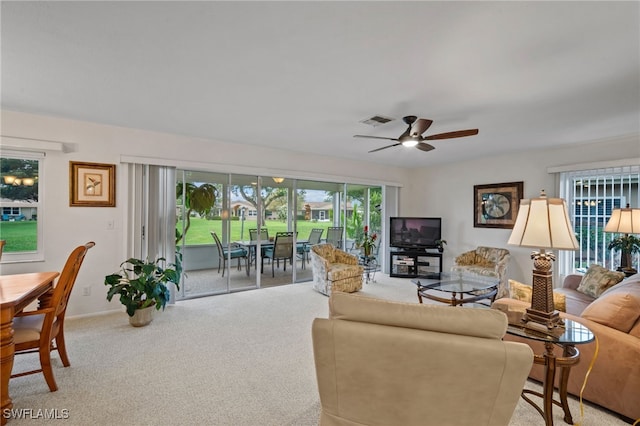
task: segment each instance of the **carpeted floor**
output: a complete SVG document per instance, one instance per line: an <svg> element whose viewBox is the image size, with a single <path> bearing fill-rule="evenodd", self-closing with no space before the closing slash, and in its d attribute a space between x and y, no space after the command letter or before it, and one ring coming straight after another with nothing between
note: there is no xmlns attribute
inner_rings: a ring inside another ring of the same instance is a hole
<svg viewBox="0 0 640 426"><path fill-rule="evenodd" d="M142 328L130 327L125 312L115 312L102 315L67 319L67 344L72 365L64 369L55 353L53 363L59 391L50 393L41 374L11 380L10 388L15 410L28 418L10 420L10 425L42 424L44 415L56 414L68 418L59 422L66 425L165 425L274 425L308 426L317 425L319 406L311 344L311 323L314 317L327 317L327 298L313 290L309 282L182 301L160 313L149 326ZM416 301L415 288L408 280L394 279L379 273L376 283L366 284L362 294L395 300ZM582 426L625 425L616 416L585 403ZM543 424L542 417L522 399L510 424L519 426ZM37 364L37 355L17 356L14 372ZM579 403L573 397L570 402L575 422L581 421ZM555 424L564 424L558 409L554 409Z"/></svg>

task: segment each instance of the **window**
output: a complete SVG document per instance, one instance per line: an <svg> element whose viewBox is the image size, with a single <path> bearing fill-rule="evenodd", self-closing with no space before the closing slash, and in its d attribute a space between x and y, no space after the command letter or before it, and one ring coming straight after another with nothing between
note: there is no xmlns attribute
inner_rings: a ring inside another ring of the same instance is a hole
<svg viewBox="0 0 640 426"><path fill-rule="evenodd" d="M625 166L600 169L561 173L561 197L565 198L570 208L571 218L580 247L576 252L567 252L572 259L565 263L566 269L560 273L584 272L594 262L614 271L620 264L620 253L607 249L608 245L618 234L604 233L603 230L610 217L613 210L619 208L628 206L635 207L640 206L640 190L638 184L640 176L640 166ZM631 261L638 265L639 257L637 253Z"/></svg>
<svg viewBox="0 0 640 426"><path fill-rule="evenodd" d="M43 154L26 152L3 151L0 161L0 170L2 177L0 181L0 205L1 209L0 224L0 238L6 240L2 260L9 261L42 260L43 256L42 223L41 219L42 205L40 194L42 171Z"/></svg>

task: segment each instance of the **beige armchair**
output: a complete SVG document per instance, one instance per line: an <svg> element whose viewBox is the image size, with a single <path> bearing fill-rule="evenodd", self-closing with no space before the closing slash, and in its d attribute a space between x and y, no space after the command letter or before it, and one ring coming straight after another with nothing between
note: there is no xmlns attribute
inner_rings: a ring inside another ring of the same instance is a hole
<svg viewBox="0 0 640 426"><path fill-rule="evenodd" d="M455 265L451 268L451 272L464 275L494 276L499 278L500 282L496 296L496 299L504 297L509 297L509 287L506 273L508 264L510 257L510 252L506 249L479 246L474 250L466 252L455 258Z"/></svg>
<svg viewBox="0 0 640 426"><path fill-rule="evenodd" d="M329 319L316 318L312 326L313 348L321 405L320 426L387 425L419 426L432 425L507 425L515 409L533 362L533 352L526 344L502 341L507 327L507 315L490 309L455 309L443 306L393 302L351 294L334 292L329 299Z"/></svg>
<svg viewBox="0 0 640 426"><path fill-rule="evenodd" d="M355 256L335 248L332 244L319 244L311 247L310 255L313 274L313 285L314 289L328 296L330 295L333 290L350 293L358 291L362 288L363 276L364 271L362 266L358 265L358 258Z"/></svg>

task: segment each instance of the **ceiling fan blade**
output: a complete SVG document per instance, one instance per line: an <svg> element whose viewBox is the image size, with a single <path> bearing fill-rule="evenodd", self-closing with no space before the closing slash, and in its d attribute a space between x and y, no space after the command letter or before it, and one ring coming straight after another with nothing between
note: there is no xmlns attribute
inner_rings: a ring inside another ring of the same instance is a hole
<svg viewBox="0 0 640 426"><path fill-rule="evenodd" d="M478 133L478 129L471 129L467 130L463 130L444 133L433 135L428 136L423 138L425 140L433 140L444 139L457 138L475 135L479 134Z"/></svg>
<svg viewBox="0 0 640 426"><path fill-rule="evenodd" d="M395 147L396 146L401 145L401 143L398 143L394 144L383 147L369 151L368 153L371 153L386 149L391 147Z"/></svg>
<svg viewBox="0 0 640 426"><path fill-rule="evenodd" d="M431 125L434 122L431 120L420 118L421 119L417 119L411 127L410 135L412 136L416 136L420 135L426 131Z"/></svg>
<svg viewBox="0 0 640 426"><path fill-rule="evenodd" d="M363 138L378 139L387 140L398 141L398 138L380 137L376 136L362 135L354 135L354 137L359 138Z"/></svg>
<svg viewBox="0 0 640 426"><path fill-rule="evenodd" d="M430 151L434 149L435 149L435 147L429 144L423 142L419 142L415 147L423 151Z"/></svg>

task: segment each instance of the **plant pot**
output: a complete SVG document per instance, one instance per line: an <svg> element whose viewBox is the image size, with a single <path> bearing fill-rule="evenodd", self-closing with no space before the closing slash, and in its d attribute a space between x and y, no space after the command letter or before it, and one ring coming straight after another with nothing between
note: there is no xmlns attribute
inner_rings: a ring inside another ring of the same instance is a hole
<svg viewBox="0 0 640 426"><path fill-rule="evenodd" d="M148 325L153 319L153 313L155 309L155 306L148 306L150 307L135 310L133 316L129 317L129 324L135 327L140 327Z"/></svg>

